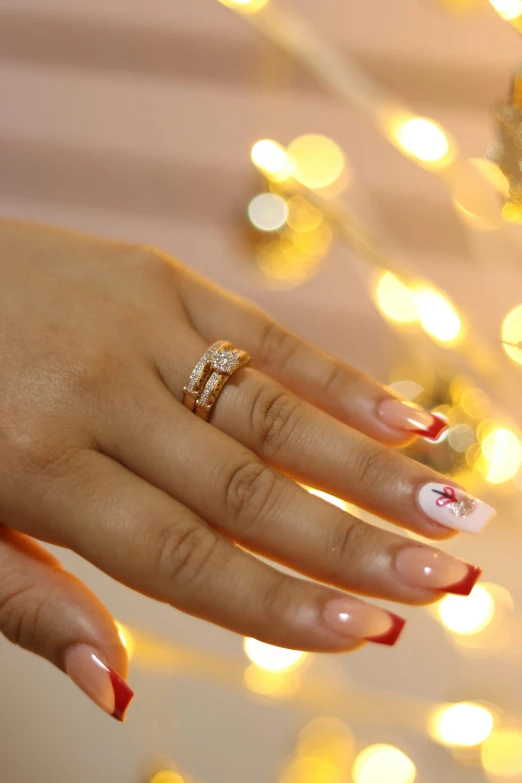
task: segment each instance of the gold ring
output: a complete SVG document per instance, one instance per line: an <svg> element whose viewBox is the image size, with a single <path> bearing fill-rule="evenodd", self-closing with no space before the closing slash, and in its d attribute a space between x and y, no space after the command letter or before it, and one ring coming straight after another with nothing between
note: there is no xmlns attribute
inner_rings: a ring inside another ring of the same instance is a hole
<svg viewBox="0 0 522 783"><path fill-rule="evenodd" d="M236 370L246 365L250 360L249 354L245 351L237 349L229 341L219 340L209 347L195 366L192 372L188 383L184 390L183 404L201 418L208 420L219 395L227 381Z"/></svg>

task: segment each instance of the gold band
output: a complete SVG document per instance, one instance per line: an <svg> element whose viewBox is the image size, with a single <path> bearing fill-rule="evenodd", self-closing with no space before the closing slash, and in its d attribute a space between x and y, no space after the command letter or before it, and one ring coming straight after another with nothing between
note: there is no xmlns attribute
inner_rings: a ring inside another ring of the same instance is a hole
<svg viewBox="0 0 522 783"><path fill-rule="evenodd" d="M244 366L251 360L247 352L237 349L228 341L220 340L209 347L194 367L187 385L184 389L184 395L183 404L201 418L208 420L219 395L227 381L236 370Z"/></svg>

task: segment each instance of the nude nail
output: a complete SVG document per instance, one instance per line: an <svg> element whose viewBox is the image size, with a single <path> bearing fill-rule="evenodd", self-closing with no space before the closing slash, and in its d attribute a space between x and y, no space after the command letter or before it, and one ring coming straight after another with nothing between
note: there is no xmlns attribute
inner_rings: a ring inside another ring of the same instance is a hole
<svg viewBox="0 0 522 783"><path fill-rule="evenodd" d="M396 570L409 584L423 588L460 595L469 595L482 572L480 568L440 551L421 546L405 547L399 551L395 561Z"/></svg>
<svg viewBox="0 0 522 783"><path fill-rule="evenodd" d="M67 673L80 689L84 691L99 707L116 719L123 722L125 718L127 709L134 695L133 691L121 677L111 668L102 662L97 650L85 644L76 644L67 650L65 656L65 669Z"/></svg>
<svg viewBox="0 0 522 783"><path fill-rule="evenodd" d="M418 493L418 505L427 517L440 524L449 528L473 534L479 534L488 522L495 516L496 512L494 508L474 497L465 493L463 490L447 484L430 482L422 486Z"/></svg>
<svg viewBox="0 0 522 783"><path fill-rule="evenodd" d="M412 402L395 399L384 399L379 406L379 414L383 422L390 427L420 435L430 440L436 440L448 426L446 420L427 411L420 406Z"/></svg>
<svg viewBox="0 0 522 783"><path fill-rule="evenodd" d="M324 612L324 619L330 629L341 635L355 640L360 639L386 645L393 645L397 641L406 621L399 617L381 608L353 600L341 598L333 600L326 605Z"/></svg>

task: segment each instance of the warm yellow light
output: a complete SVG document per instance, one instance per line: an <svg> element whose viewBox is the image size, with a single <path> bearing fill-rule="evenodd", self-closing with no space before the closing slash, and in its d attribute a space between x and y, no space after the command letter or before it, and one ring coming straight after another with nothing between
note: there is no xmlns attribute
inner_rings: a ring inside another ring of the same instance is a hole
<svg viewBox="0 0 522 783"><path fill-rule="evenodd" d="M219 2L226 6L244 13L253 13L258 11L265 7L270 0L219 0Z"/></svg>
<svg viewBox="0 0 522 783"><path fill-rule="evenodd" d="M425 331L439 342L456 344L461 333L461 323L458 315L450 302L439 291L424 285L415 287L413 294L418 310L421 324Z"/></svg>
<svg viewBox="0 0 522 783"><path fill-rule="evenodd" d="M401 751L397 748L389 745L375 745L367 748L359 754L354 763L352 774L355 783L413 783L416 775L416 768L412 761Z"/></svg>
<svg viewBox="0 0 522 783"><path fill-rule="evenodd" d="M307 487L308 491L312 494L317 496L321 498L343 510L347 510L349 504L339 498L329 494L316 489Z"/></svg>
<svg viewBox="0 0 522 783"><path fill-rule="evenodd" d="M288 764L283 771L280 778L280 783L340 783L339 769L327 759L316 757L299 757Z"/></svg>
<svg viewBox="0 0 522 783"><path fill-rule="evenodd" d="M490 3L502 18L506 20L513 20L522 15L522 0L489 0Z"/></svg>
<svg viewBox="0 0 522 783"><path fill-rule="evenodd" d="M491 775L506 778L515 778L519 781L522 774L522 730L501 728L495 730L483 744L481 750L481 759L485 770Z"/></svg>
<svg viewBox="0 0 522 783"><path fill-rule="evenodd" d="M158 772L150 779L150 783L184 783L183 778L177 772L170 770L163 770Z"/></svg>
<svg viewBox="0 0 522 783"><path fill-rule="evenodd" d="M413 117L402 122L394 128L394 135L398 144L402 150L411 156L427 163L441 162L449 152L449 140L440 126L432 120L418 117Z"/></svg>
<svg viewBox="0 0 522 783"><path fill-rule="evenodd" d="M307 255L298 249L289 238L283 236L274 241L266 242L256 250L256 258L259 268L275 287L282 288L287 288L297 285L310 278L316 270L319 262L318 257Z"/></svg>
<svg viewBox="0 0 522 783"><path fill-rule="evenodd" d="M294 246L301 252L311 256L319 257L327 253L331 246L333 238L333 234L331 228L327 224L323 222L315 230L303 232L292 231L287 234Z"/></svg>
<svg viewBox="0 0 522 783"><path fill-rule="evenodd" d="M319 717L307 724L300 733L297 746L297 755L301 757L309 757L322 758L331 762L339 769L346 767L353 757L354 739L350 729L343 722L336 718Z"/></svg>
<svg viewBox="0 0 522 783"><path fill-rule="evenodd" d="M381 276L378 282L375 295L378 307L385 316L391 320L401 323L412 323L418 320L419 316L418 310L414 299L412 293L409 288L390 272L384 272Z"/></svg>
<svg viewBox="0 0 522 783"><path fill-rule="evenodd" d="M270 671L261 668L257 665L253 663L248 666L244 672L243 677L244 684L250 691L259 695L272 697L273 698L284 699L294 695L299 690L301 682L299 673L290 671Z"/></svg>
<svg viewBox="0 0 522 783"><path fill-rule="evenodd" d="M303 663L307 656L305 652L298 651L274 646L264 643L252 638L245 638L243 644L245 652L251 661L261 668L270 671L289 671L295 669Z"/></svg>
<svg viewBox="0 0 522 783"><path fill-rule="evenodd" d="M288 153L294 163L293 177L299 182L310 189L321 189L329 186L341 176L345 167L345 160L342 151L334 141L325 136L317 134L306 134L295 139L288 145Z"/></svg>
<svg viewBox="0 0 522 783"><path fill-rule="evenodd" d="M458 746L473 746L482 743L491 733L494 723L493 716L489 710L477 704L464 702L437 708L430 717L429 726L430 735L435 739L447 745Z"/></svg>
<svg viewBox="0 0 522 783"><path fill-rule="evenodd" d="M479 462L479 466L487 481L492 484L500 484L511 480L518 472L522 464L522 447L518 438L513 432L504 428L498 428L486 436L482 442L482 453L485 463Z"/></svg>
<svg viewBox="0 0 522 783"><path fill-rule="evenodd" d="M129 629L125 626L118 622L115 622L120 639L127 652L129 658L131 658L134 652L135 648L135 644L134 639Z"/></svg>
<svg viewBox="0 0 522 783"><path fill-rule="evenodd" d="M522 364L522 305L518 305L507 314L502 325L502 340L504 349L510 358L518 364Z"/></svg>
<svg viewBox="0 0 522 783"><path fill-rule="evenodd" d="M447 595L438 603L436 610L443 625L451 631L460 635L471 635L479 633L489 625L493 618L495 611L495 602L489 591L482 585L476 585L468 597L464 597L453 595Z"/></svg>
<svg viewBox="0 0 522 783"><path fill-rule="evenodd" d="M289 212L287 220L288 225L296 231L303 232L313 231L319 227L323 220L323 216L322 212L300 195L295 195L288 200L288 204Z"/></svg>
<svg viewBox="0 0 522 783"><path fill-rule="evenodd" d="M275 231L281 228L285 225L288 215L288 206L285 199L278 194L270 193L263 193L254 197L250 202L247 209L249 218L252 224L261 231Z"/></svg>
<svg viewBox="0 0 522 783"><path fill-rule="evenodd" d="M460 405L465 413L472 418L483 419L488 413L490 406L490 401L488 396L483 390L476 388L470 388L463 392L460 401Z"/></svg>
<svg viewBox="0 0 522 783"><path fill-rule="evenodd" d="M252 147L251 156L252 162L270 179L274 181L280 182L286 179L292 174L293 168L293 164L291 159L286 151L278 142L267 139L256 142Z"/></svg>

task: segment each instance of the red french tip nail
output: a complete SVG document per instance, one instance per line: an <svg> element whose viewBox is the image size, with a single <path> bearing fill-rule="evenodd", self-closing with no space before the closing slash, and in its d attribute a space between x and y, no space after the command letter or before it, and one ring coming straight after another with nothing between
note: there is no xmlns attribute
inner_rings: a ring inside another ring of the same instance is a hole
<svg viewBox="0 0 522 783"><path fill-rule="evenodd" d="M417 428L410 431L427 439L433 441L437 440L442 433L449 427L448 422L444 419L432 414L433 422L428 428Z"/></svg>
<svg viewBox="0 0 522 783"><path fill-rule="evenodd" d="M368 641L382 645L393 646L397 641L406 623L406 620L394 614L390 613L392 620L392 626L388 631L380 635L372 637L366 637L366 641Z"/></svg>
<svg viewBox="0 0 522 783"><path fill-rule="evenodd" d="M134 696L134 692L122 678L113 670L108 667L110 680L114 693L114 710L111 716L124 723L127 710Z"/></svg>
<svg viewBox="0 0 522 783"><path fill-rule="evenodd" d="M469 565L467 574L460 580L452 585L441 588L441 592L464 596L469 596L476 583L483 572L481 568L471 565Z"/></svg>

